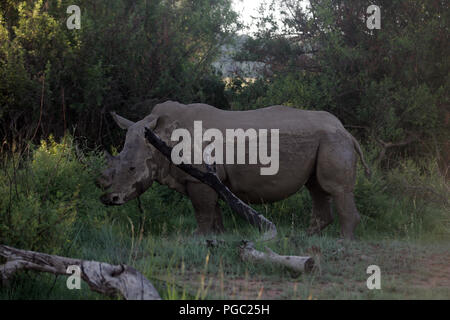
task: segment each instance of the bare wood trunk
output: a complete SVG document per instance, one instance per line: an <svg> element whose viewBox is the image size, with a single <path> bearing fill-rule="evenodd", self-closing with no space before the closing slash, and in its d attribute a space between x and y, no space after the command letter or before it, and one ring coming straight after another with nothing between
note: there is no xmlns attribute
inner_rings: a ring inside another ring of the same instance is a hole
<svg viewBox="0 0 450 320"><path fill-rule="evenodd" d="M279 255L267 247L265 247L266 252L262 252L255 249L253 242L244 242L240 247L240 256L243 261L247 261L259 263L264 263L273 264L287 268L293 276L297 276L301 273L306 272L310 272L314 267L314 258L307 256L287 256Z"/></svg>
<svg viewBox="0 0 450 320"><path fill-rule="evenodd" d="M64 257L37 252L18 249L4 245L0 245L0 256L7 260L5 264L0 266L0 275L3 283L7 283L13 274L21 269L30 270L68 276L67 270L69 266L76 266L80 267L81 273L81 279L88 283L90 290L111 296L118 294L129 300L159 300L161 299L158 293L151 283L139 272L135 269L126 265L113 265L106 263L94 261L88 261Z"/></svg>

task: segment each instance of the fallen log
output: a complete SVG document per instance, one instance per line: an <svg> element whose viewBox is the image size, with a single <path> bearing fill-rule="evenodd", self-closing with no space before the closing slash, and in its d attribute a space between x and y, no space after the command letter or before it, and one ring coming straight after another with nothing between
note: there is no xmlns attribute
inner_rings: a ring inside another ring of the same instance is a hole
<svg viewBox="0 0 450 320"><path fill-rule="evenodd" d="M273 264L284 267L290 272L293 277L295 277L304 272L309 272L313 270L314 266L314 258L307 256L287 256L279 255L271 250L269 247L265 247L266 252L262 252L255 249L253 243L248 241L243 241L240 247L240 256L242 260L255 263L262 263Z"/></svg>
<svg viewBox="0 0 450 320"><path fill-rule="evenodd" d="M232 210L254 226L258 227L259 231L264 233L260 241L267 241L275 238L277 234L276 226L271 221L267 219L261 214L249 206L231 192L220 180L213 167L205 163L207 171L205 172L198 169L188 164L182 163L176 165L177 167L215 190L221 199L222 199L230 206ZM171 156L172 148L168 145L151 130L145 127L145 136L148 141L170 161L172 161Z"/></svg>
<svg viewBox="0 0 450 320"><path fill-rule="evenodd" d="M13 274L22 269L51 273L57 275L71 276L67 269L71 266L79 267L81 279L87 283L91 290L97 292L111 296L118 294L129 300L161 300L160 296L154 287L142 274L132 267L125 265L113 265L106 263L94 261L88 261L64 257L37 252L18 249L4 245L0 245L0 256L6 259L6 263L0 266L0 276L3 284L7 284Z"/></svg>

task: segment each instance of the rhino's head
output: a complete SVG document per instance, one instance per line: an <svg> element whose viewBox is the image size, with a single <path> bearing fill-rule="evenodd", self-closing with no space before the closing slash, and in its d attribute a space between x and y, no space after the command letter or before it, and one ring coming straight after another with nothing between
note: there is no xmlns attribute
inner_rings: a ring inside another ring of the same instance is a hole
<svg viewBox="0 0 450 320"><path fill-rule="evenodd" d="M101 201L105 204L110 205L120 205L139 196L151 186L154 180L155 168L155 164L153 160L154 149L146 142L144 134L145 128L154 129L158 119L151 115L142 120L135 123L116 114L112 113L113 118L120 127L127 130L125 143L123 149L120 154L114 157L107 153L108 166L101 174L95 183L101 188L108 191L100 197Z"/></svg>

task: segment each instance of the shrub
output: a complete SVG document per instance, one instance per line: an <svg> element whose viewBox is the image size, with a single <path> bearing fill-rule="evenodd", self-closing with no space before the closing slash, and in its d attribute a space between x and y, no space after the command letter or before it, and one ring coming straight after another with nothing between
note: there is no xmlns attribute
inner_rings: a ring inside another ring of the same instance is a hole
<svg viewBox="0 0 450 320"><path fill-rule="evenodd" d="M420 167L415 162L406 160L400 163L396 169L384 172L372 165L373 173L370 181L364 177L362 171L358 172L357 184L355 188L356 203L363 219L358 232L364 236L368 234L375 236L388 236L396 238L431 238L448 237L450 233L450 228L448 216L448 204L449 192L445 184L445 180L440 174L435 160L430 159Z"/></svg>
<svg viewBox="0 0 450 320"><path fill-rule="evenodd" d="M55 253L59 252L70 240L70 235L76 218L81 213L81 218L87 214L83 209L89 202L86 195L92 192L93 183L90 170L82 163L77 155L77 149L70 136L66 136L60 143L55 142L51 136L48 141L42 141L40 146L32 151L28 160L16 153L7 159L5 154L3 169L0 173L0 243L27 249Z"/></svg>

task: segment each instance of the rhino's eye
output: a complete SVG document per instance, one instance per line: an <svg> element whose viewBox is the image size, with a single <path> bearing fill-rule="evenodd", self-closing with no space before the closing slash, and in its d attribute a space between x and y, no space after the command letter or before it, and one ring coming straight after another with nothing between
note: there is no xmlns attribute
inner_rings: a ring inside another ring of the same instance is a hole
<svg viewBox="0 0 450 320"><path fill-rule="evenodd" d="M135 169L135 167L130 167L129 169L132 173Z"/></svg>

